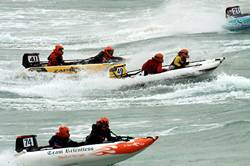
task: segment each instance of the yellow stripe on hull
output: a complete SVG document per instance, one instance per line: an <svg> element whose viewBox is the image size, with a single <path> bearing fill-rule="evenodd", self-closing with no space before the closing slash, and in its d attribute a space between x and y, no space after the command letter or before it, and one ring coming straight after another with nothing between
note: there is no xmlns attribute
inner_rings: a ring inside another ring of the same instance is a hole
<svg viewBox="0 0 250 166"><path fill-rule="evenodd" d="M105 71L103 70L107 70L114 64L107 63L105 64L93 64L75 65L71 65L53 66L36 67L32 67L28 68L28 71L46 72L58 73L62 73L71 74L77 73L81 71L96 72Z"/></svg>

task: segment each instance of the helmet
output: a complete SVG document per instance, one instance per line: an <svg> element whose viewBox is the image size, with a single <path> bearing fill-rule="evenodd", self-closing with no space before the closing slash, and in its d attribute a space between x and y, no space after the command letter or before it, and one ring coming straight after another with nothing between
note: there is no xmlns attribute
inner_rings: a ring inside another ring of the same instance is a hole
<svg viewBox="0 0 250 166"><path fill-rule="evenodd" d="M112 46L108 46L104 48L104 52L109 51L113 51L114 49L113 50Z"/></svg>
<svg viewBox="0 0 250 166"><path fill-rule="evenodd" d="M70 131L68 127L62 125L60 126L59 127L57 135L62 138L69 138L70 136L69 131Z"/></svg>
<svg viewBox="0 0 250 166"><path fill-rule="evenodd" d="M110 57L113 57L114 48L113 50L112 46L108 46L104 48L104 52Z"/></svg>
<svg viewBox="0 0 250 166"><path fill-rule="evenodd" d="M109 119L105 117L100 118L97 122L97 123L106 124L108 125L109 123Z"/></svg>
<svg viewBox="0 0 250 166"><path fill-rule="evenodd" d="M184 53L186 58L187 56L188 58L188 53L189 53L188 49L184 48L185 49L181 49L178 53L179 56L181 53Z"/></svg>
<svg viewBox="0 0 250 166"><path fill-rule="evenodd" d="M57 50L63 50L64 48L61 44L57 44L56 46L55 44L55 50L59 51Z"/></svg>
<svg viewBox="0 0 250 166"><path fill-rule="evenodd" d="M156 53L154 57L152 58L155 60L161 63L165 60L163 60L164 55L161 53Z"/></svg>

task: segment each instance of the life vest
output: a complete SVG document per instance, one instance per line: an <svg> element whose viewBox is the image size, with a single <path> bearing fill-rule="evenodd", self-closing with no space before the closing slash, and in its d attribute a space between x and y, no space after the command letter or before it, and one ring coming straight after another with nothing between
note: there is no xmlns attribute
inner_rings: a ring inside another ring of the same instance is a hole
<svg viewBox="0 0 250 166"><path fill-rule="evenodd" d="M49 62L48 60L48 66L56 66L64 64L63 63L63 55L62 57L63 53L58 51L54 50L50 55L48 58Z"/></svg>
<svg viewBox="0 0 250 166"><path fill-rule="evenodd" d="M86 143L89 144L95 144L104 143L102 142L106 140L109 141L114 141L115 139L116 138L111 136L111 132L109 128L105 129L107 130L102 130L100 127L95 124L92 125L92 130L90 134L86 137Z"/></svg>
<svg viewBox="0 0 250 166"><path fill-rule="evenodd" d="M178 54L172 62L171 65L175 66L175 68L181 68L185 67L186 63L186 59L187 58L183 57L180 56Z"/></svg>
<svg viewBox="0 0 250 166"><path fill-rule="evenodd" d="M113 56L107 52L102 52L104 53L102 61L104 63L110 60Z"/></svg>
<svg viewBox="0 0 250 166"><path fill-rule="evenodd" d="M162 68L162 63L159 62L153 59L148 60L146 63L144 63L142 67L142 71L144 71L144 75L151 74L155 74L160 73L164 71Z"/></svg>

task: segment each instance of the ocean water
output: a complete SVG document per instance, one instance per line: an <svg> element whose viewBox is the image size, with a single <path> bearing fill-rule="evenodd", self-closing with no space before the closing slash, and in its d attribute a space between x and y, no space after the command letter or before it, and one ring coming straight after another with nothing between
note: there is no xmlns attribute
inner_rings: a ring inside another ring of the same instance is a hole
<svg viewBox="0 0 250 166"><path fill-rule="evenodd" d="M0 0L0 132L0 166L7 166L14 158L15 139L17 135L37 134L39 145L46 145L48 140L56 131L59 124L66 124L70 127L72 139L79 141L83 140L91 130L91 125L99 118L105 116L109 118L111 128L116 134L134 136L159 136L158 141L140 154L115 165L120 166L136 165L155 166L247 166L250 162L250 62L249 58L250 46L250 32L231 33L221 28L225 22L224 11L227 6L240 5L244 12L250 12L250 2L246 0L231 0L227 1L215 0L153 0L49 0ZM106 77L105 73L91 75L83 72L78 75L72 75L40 73L28 73L23 71L22 60L22 55L27 52L39 52L42 60L46 59L56 43L62 43L65 48L64 59L74 59L92 57L107 45L112 45L115 49L115 56L126 56L129 60L126 66L131 70L140 68L145 61L153 56L155 52L162 51L165 55L165 64L170 63L180 48L190 48L190 60L196 60L214 58L223 56L227 59L212 74L199 78L160 81L136 87L133 80L112 80Z"/></svg>

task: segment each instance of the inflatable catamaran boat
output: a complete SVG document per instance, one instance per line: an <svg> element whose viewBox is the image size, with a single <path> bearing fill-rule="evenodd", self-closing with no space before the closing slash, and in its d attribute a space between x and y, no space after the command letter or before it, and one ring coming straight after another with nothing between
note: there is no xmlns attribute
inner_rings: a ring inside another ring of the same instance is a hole
<svg viewBox="0 0 250 166"><path fill-rule="evenodd" d="M115 142L99 144L65 148L56 149L48 148L38 147L36 137L35 135L29 135L25 136L21 136L17 137L16 142L16 151L17 151L15 163L22 166L85 166L105 166L112 165L127 159L139 153L152 144L159 138L157 137L150 137L140 138L124 137L119 141Z"/></svg>
<svg viewBox="0 0 250 166"><path fill-rule="evenodd" d="M169 70L165 72L157 74L155 74L144 76L141 70L141 69L136 70L132 71L127 71L125 65L123 64L118 64L113 66L109 71L109 77L112 78L125 78L125 80L130 79L136 80L133 82L139 83L143 83L161 80L169 80L179 78L183 78L197 76L208 73L212 71L218 67L224 60L225 59L224 57L220 57L220 58L211 59L207 60L202 60L190 62L185 68L177 69L173 70ZM169 65L164 66L169 68Z"/></svg>
<svg viewBox="0 0 250 166"><path fill-rule="evenodd" d="M228 30L233 31L239 31L246 30L250 30L250 13L246 13L242 14L240 8L240 6L231 6L233 7L228 7L225 12L227 21L225 25L223 27Z"/></svg>
<svg viewBox="0 0 250 166"><path fill-rule="evenodd" d="M109 63L91 64L88 62L92 59L91 58L87 59L64 60L65 64L66 65L54 66L47 66L48 62L46 61L40 61L39 57L39 53L25 53L23 56L22 64L26 69L28 71L44 72L61 73L69 73L67 74L77 73L81 71L86 71L95 72L107 70L116 63L120 63L125 61L125 59L121 57L113 57L110 61Z"/></svg>

